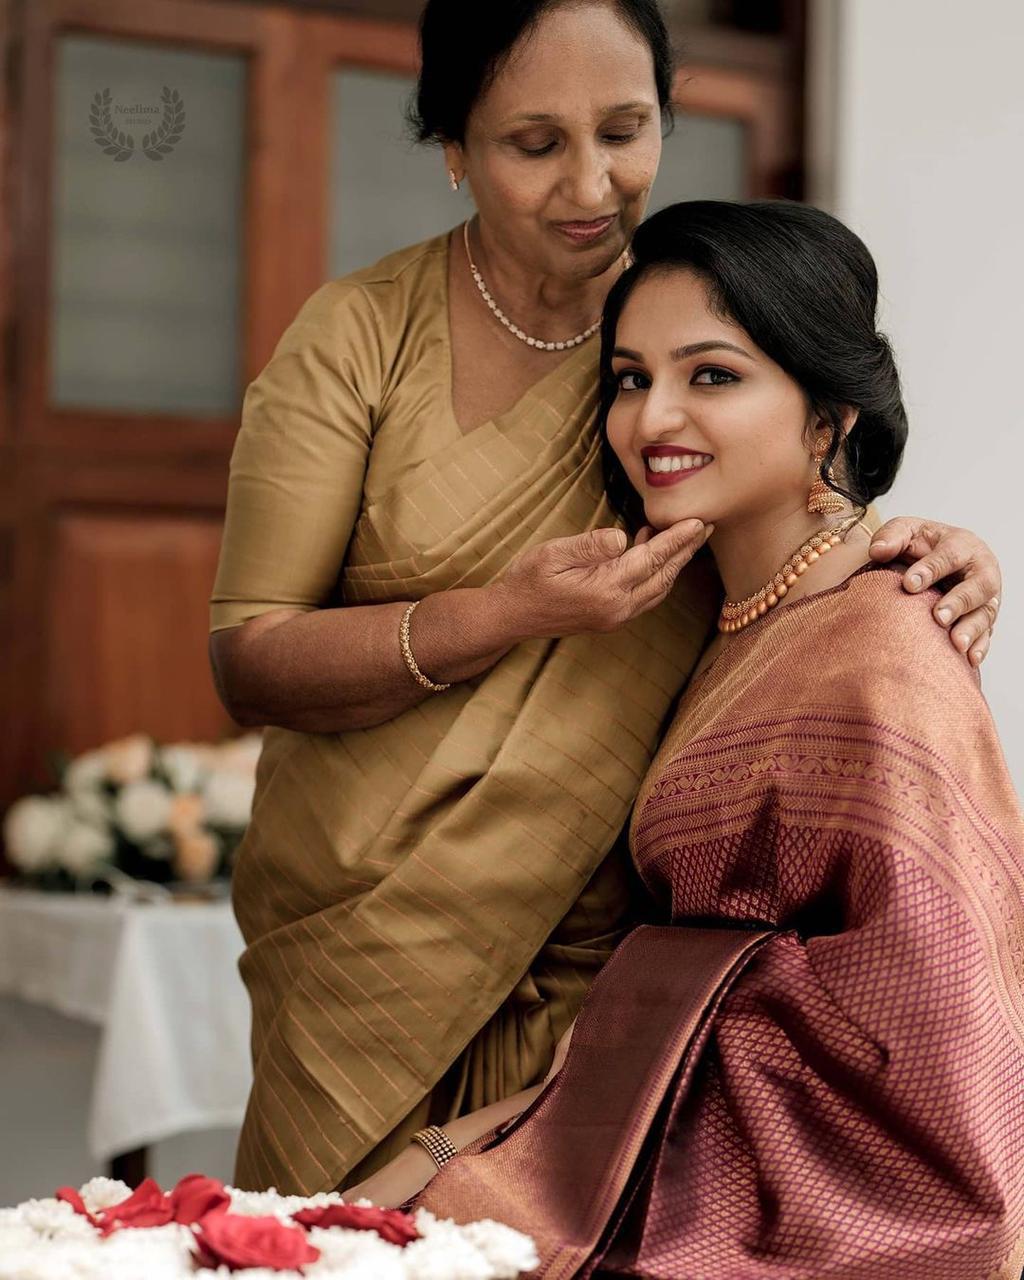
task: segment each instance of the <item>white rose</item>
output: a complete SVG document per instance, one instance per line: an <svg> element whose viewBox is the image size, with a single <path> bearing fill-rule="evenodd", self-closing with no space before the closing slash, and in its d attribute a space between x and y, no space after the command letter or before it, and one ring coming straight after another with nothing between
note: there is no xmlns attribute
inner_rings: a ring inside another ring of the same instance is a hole
<svg viewBox="0 0 1024 1280"><path fill-rule="evenodd" d="M73 820L61 839L57 851L57 862L73 875L81 875L93 869L97 864L110 859L114 851L114 842L109 832L87 822Z"/></svg>
<svg viewBox="0 0 1024 1280"><path fill-rule="evenodd" d="M172 801L171 792L162 784L151 779L129 783L122 788L115 801L115 819L129 840L139 843L149 840L166 830Z"/></svg>
<svg viewBox="0 0 1024 1280"><path fill-rule="evenodd" d="M202 753L190 744L180 743L166 746L158 750L158 762L167 776L174 791L180 793L189 793L198 791L206 768Z"/></svg>
<svg viewBox="0 0 1024 1280"><path fill-rule="evenodd" d="M63 778L63 786L66 792L73 797L84 794L93 795L108 778L108 761L105 752L101 749L86 752L77 757L68 765Z"/></svg>
<svg viewBox="0 0 1024 1280"><path fill-rule="evenodd" d="M69 802L61 796L29 796L16 801L7 811L3 825L4 839L8 857L13 864L23 871L34 872L55 865L59 845L69 825L71 816Z"/></svg>
<svg viewBox="0 0 1024 1280"><path fill-rule="evenodd" d="M255 777L232 771L215 771L207 780L202 793L205 804L205 818L210 825L229 828L244 828L250 819L255 788Z"/></svg>
<svg viewBox="0 0 1024 1280"><path fill-rule="evenodd" d="M112 820L112 797L101 791L83 791L72 794L70 801L72 811L75 818L101 829L107 828Z"/></svg>

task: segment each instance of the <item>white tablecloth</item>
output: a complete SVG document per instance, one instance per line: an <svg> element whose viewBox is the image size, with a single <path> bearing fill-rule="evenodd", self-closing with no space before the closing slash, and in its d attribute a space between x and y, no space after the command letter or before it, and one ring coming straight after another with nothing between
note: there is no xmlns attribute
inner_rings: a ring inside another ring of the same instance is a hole
<svg viewBox="0 0 1024 1280"><path fill-rule="evenodd" d="M94 1157L102 1160L182 1131L240 1125L251 1080L249 1053L250 1004L236 968L243 944L228 903L134 903L91 895L51 894L0 888L0 994L12 995L100 1025L102 1030L87 1135Z"/></svg>

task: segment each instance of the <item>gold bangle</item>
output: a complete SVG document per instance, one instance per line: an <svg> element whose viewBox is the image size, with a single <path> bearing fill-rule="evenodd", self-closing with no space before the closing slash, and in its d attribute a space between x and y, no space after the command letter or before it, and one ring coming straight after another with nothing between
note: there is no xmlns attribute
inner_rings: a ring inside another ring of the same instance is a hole
<svg viewBox="0 0 1024 1280"><path fill-rule="evenodd" d="M458 1150L444 1129L436 1125L432 1125L415 1133L412 1137L412 1141L417 1143L425 1149L439 1169L458 1154Z"/></svg>
<svg viewBox="0 0 1024 1280"><path fill-rule="evenodd" d="M451 688L450 683L437 683L429 679L419 668L413 655L410 643L410 618L420 602L416 601L408 606L401 621L399 634L402 656L411 675L422 687L432 692L438 693Z"/></svg>

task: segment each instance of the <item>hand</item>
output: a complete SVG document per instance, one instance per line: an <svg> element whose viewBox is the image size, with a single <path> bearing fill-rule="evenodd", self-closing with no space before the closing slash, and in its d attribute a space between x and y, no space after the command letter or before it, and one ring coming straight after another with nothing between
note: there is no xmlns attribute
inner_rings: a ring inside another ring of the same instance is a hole
<svg viewBox="0 0 1024 1280"><path fill-rule="evenodd" d="M971 531L920 518L898 517L885 523L873 537L869 553L875 561L888 561L899 557L912 566L903 577L904 588L910 592L919 592L941 580L952 576L958 583L936 603L933 612L937 622L950 630L950 639L959 652L967 655L973 666L978 667L987 654L1000 602L1002 583L999 563L991 549Z"/></svg>
<svg viewBox="0 0 1024 1280"><path fill-rule="evenodd" d="M404 1204L424 1188L438 1171L436 1164L418 1143L411 1143L391 1161L359 1184L344 1189L342 1195L346 1202L353 1203L361 1199L369 1199L374 1205L391 1208Z"/></svg>
<svg viewBox="0 0 1024 1280"><path fill-rule="evenodd" d="M622 530L606 528L542 543L516 556L495 586L504 594L513 618L513 629L524 639L536 637L552 638L589 632L611 632L660 604L670 592L678 574L710 535L712 527L690 518L657 533L648 528L642 529L631 548Z"/></svg>

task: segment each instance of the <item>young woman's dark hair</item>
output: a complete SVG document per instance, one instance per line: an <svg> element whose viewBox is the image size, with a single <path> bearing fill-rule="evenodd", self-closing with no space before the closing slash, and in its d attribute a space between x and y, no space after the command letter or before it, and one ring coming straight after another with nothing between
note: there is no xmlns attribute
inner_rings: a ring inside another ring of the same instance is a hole
<svg viewBox="0 0 1024 1280"><path fill-rule="evenodd" d="M464 143L467 118L474 105L492 81L519 40L531 33L544 13L567 0L427 0L420 19L421 71L414 103L408 115L419 142ZM658 97L666 124L671 120L670 98L674 64L670 41L657 0L609 0L624 20L650 46Z"/></svg>
<svg viewBox="0 0 1024 1280"><path fill-rule="evenodd" d="M599 426L604 436L605 479L611 502L633 528L643 523L643 505L607 442L606 421L619 389L610 364L622 308L639 282L654 274L685 268L696 272L708 285L713 308L746 330L755 344L802 386L814 411L834 426L832 447L820 466L824 483L861 506L890 489L900 464L908 430L897 367L888 340L876 330L877 270L865 244L836 218L810 206L781 201L730 202L692 201L671 205L640 224L632 243L633 265L619 278L607 297L602 323ZM855 425L845 438L841 430L842 410L849 405L860 411Z"/></svg>

